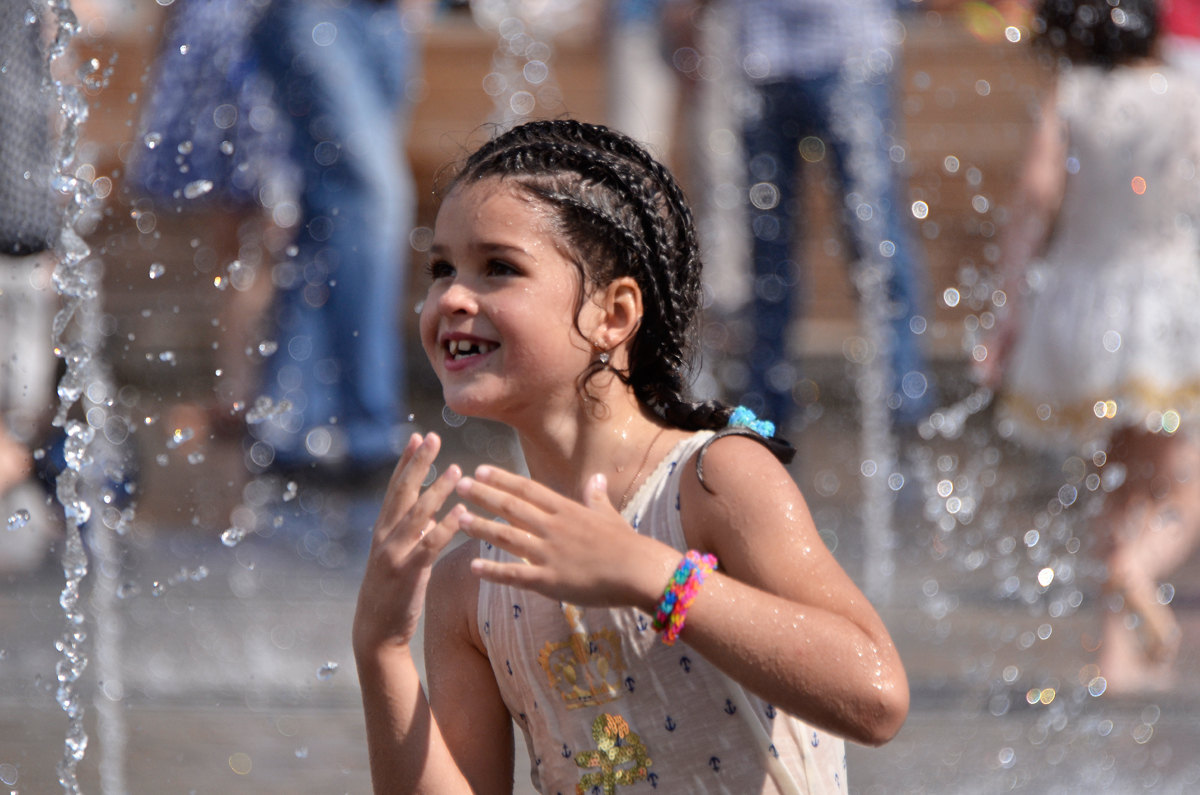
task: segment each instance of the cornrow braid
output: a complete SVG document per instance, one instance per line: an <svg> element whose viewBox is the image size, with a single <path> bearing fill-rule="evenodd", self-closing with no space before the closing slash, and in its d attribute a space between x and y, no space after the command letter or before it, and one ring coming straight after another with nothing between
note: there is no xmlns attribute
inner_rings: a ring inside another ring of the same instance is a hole
<svg viewBox="0 0 1200 795"><path fill-rule="evenodd" d="M685 194L669 171L632 139L607 127L570 120L546 120L527 123L497 136L469 156L444 190L445 195L463 184L491 179L508 179L553 210L559 234L575 251L582 278L578 304L581 308L590 287L603 287L618 277L631 276L641 288L644 313L629 347L629 364L624 373L597 362L581 375L581 390L593 375L607 368L633 389L635 396L673 426L687 430L724 430L734 409L718 401L691 402L686 396L696 346L695 339L701 300L701 262L696 227ZM795 451L783 440L772 439L767 446L787 464Z"/></svg>

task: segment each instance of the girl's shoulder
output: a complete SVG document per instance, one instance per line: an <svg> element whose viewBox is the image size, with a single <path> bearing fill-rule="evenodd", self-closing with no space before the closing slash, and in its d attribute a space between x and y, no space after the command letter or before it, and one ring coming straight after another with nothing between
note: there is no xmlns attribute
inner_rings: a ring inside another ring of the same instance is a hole
<svg viewBox="0 0 1200 795"><path fill-rule="evenodd" d="M803 503L803 498L787 470L770 450L761 441L742 435L720 435L713 438L690 456L680 479L681 519L690 547L711 548L710 535L719 530L723 536L745 525L748 519Z"/></svg>

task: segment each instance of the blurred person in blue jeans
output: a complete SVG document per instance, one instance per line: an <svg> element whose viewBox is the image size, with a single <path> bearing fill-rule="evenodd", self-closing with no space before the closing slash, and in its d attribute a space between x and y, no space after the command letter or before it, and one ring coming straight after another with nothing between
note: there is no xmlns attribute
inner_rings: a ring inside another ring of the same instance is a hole
<svg viewBox="0 0 1200 795"><path fill-rule="evenodd" d="M401 392L404 364L399 308L403 307L409 248L405 241L415 213L412 178L401 140L408 108L404 89L417 64L416 41L406 33L396 3L362 0L274 0L253 30L252 43L258 67L273 79L275 105L292 126L291 158L302 169L298 232L289 260L275 269L277 350L264 367L265 393L293 405L278 421L255 426L275 448L275 464L286 470L321 464L323 470L353 476L389 466L396 454L394 444L404 409Z"/></svg>
<svg viewBox="0 0 1200 795"><path fill-rule="evenodd" d="M739 4L740 56L755 97L743 127L749 186L765 183L770 187L752 191L751 219L755 281L751 320L755 333L749 359L750 381L740 402L786 428L796 405L791 391L799 376L788 356L787 332L792 316L793 295L803 284L803 271L791 258L803 209L797 183L799 145L806 137L816 137L832 152L835 169L845 192L850 181L847 171L849 144L834 127L832 103L842 82L840 73L847 57L882 51L891 57L884 26L897 24L888 0L744 0ZM889 296L893 304L892 384L889 402L900 425L914 425L935 401L918 336L925 328L921 316L924 291L923 267L903 213L903 187L896 178L889 150L896 145L892 87L886 83L864 85L881 125L872 166L889 175L880 202L886 213L886 238L892 242ZM853 235L846 234L850 262L860 257Z"/></svg>

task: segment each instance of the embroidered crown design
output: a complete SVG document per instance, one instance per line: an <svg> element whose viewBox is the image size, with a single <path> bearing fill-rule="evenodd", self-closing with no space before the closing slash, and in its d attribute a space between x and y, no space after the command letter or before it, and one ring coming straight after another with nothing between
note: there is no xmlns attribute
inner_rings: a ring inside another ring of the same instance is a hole
<svg viewBox="0 0 1200 795"><path fill-rule="evenodd" d="M539 654L539 663L546 673L551 687L559 692L568 710L608 703L621 697L621 675L624 669L620 636L608 627L590 634L573 633L569 640L557 642L548 641Z"/></svg>

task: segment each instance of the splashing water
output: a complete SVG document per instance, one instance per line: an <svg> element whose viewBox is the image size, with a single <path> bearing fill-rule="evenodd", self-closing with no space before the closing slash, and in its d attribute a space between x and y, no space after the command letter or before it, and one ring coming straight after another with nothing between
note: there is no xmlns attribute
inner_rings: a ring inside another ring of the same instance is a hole
<svg viewBox="0 0 1200 795"><path fill-rule="evenodd" d="M285 399L276 404L267 396L261 396L256 399L253 407L246 414L245 419L246 423L251 425L263 423L273 418L286 413L291 410L292 406L291 402Z"/></svg>
<svg viewBox="0 0 1200 795"><path fill-rule="evenodd" d="M317 671L317 678L321 681L327 681L331 679L338 669L339 666L337 662L329 661L319 667Z"/></svg>
<svg viewBox="0 0 1200 795"><path fill-rule="evenodd" d="M30 512L25 509L19 509L7 518L7 530L14 531L27 525L31 518Z"/></svg>
<svg viewBox="0 0 1200 795"><path fill-rule="evenodd" d="M68 411L86 394L99 419L111 411L111 402L104 403L104 395L113 395L106 368L95 358L102 336L97 325L100 312L98 288L103 271L101 262L89 259L91 250L75 229L85 211L97 208L102 200L88 179L75 179L73 170L81 124L88 118L88 103L77 84L53 77L47 91L53 98L60 116L60 133L52 167L51 184L68 196L58 242L53 283L63 303L53 322L54 351L67 365L56 389L60 402L52 424L65 430L64 454L66 466L56 479L56 495L67 519L61 559L65 580L59 601L66 619L66 630L55 645L62 657L56 665L57 701L68 717L63 755L56 767L59 783L68 795L81 792L75 770L87 751L88 737L83 725L84 709L77 690L78 680L88 665L86 619L79 603L81 582L88 573L89 563L80 532L92 515L85 472L93 462L92 444L97 435L92 426L68 418ZM120 623L112 610L117 588L116 574L101 573L90 604L99 620L95 642L100 678L118 682L120 666ZM98 726L105 743L99 770L104 793L125 792L123 761L125 738L124 718L114 703L100 699ZM46 5L56 20L55 35L48 48L48 75L54 75L57 62L64 57L80 26L68 0L49 0ZM92 524L92 546L103 570L120 571L120 554L106 524ZM117 481L124 480L123 463L106 455L103 462L106 477ZM74 75L85 81L99 64L92 60ZM78 316L80 333L69 338L66 330ZM115 526L122 530L129 519L122 512Z"/></svg>
<svg viewBox="0 0 1200 795"><path fill-rule="evenodd" d="M875 153L880 119L868 96L869 84L886 80L893 64L890 56L865 55L847 60L842 70L839 87L831 101L832 123L849 145L846 169L848 176L847 195L856 194L862 198L852 227L864 259L858 264L854 280L859 293L859 326L872 354L863 357L858 370L856 388L860 400L862 429L860 439L863 481L864 591L870 599L878 604L888 602L895 566L890 487L896 455L887 400L892 380L891 363L892 344L888 324L892 309L887 290L892 266L881 253L885 235L884 190L888 177Z"/></svg>
<svg viewBox="0 0 1200 795"><path fill-rule="evenodd" d="M540 104L547 111L561 110L562 94L548 65L552 52L549 41L571 23L577 12L580 0L550 0L546 2L532 2L528 0L486 0L472 5L473 14L480 26L498 31L500 39L493 61L496 68L483 79L484 91L494 98L495 106L491 121L506 129L526 120Z"/></svg>
<svg viewBox="0 0 1200 795"><path fill-rule="evenodd" d="M230 527L221 534L220 539L223 545L227 547L234 547L244 539L246 534L245 530L239 527Z"/></svg>

